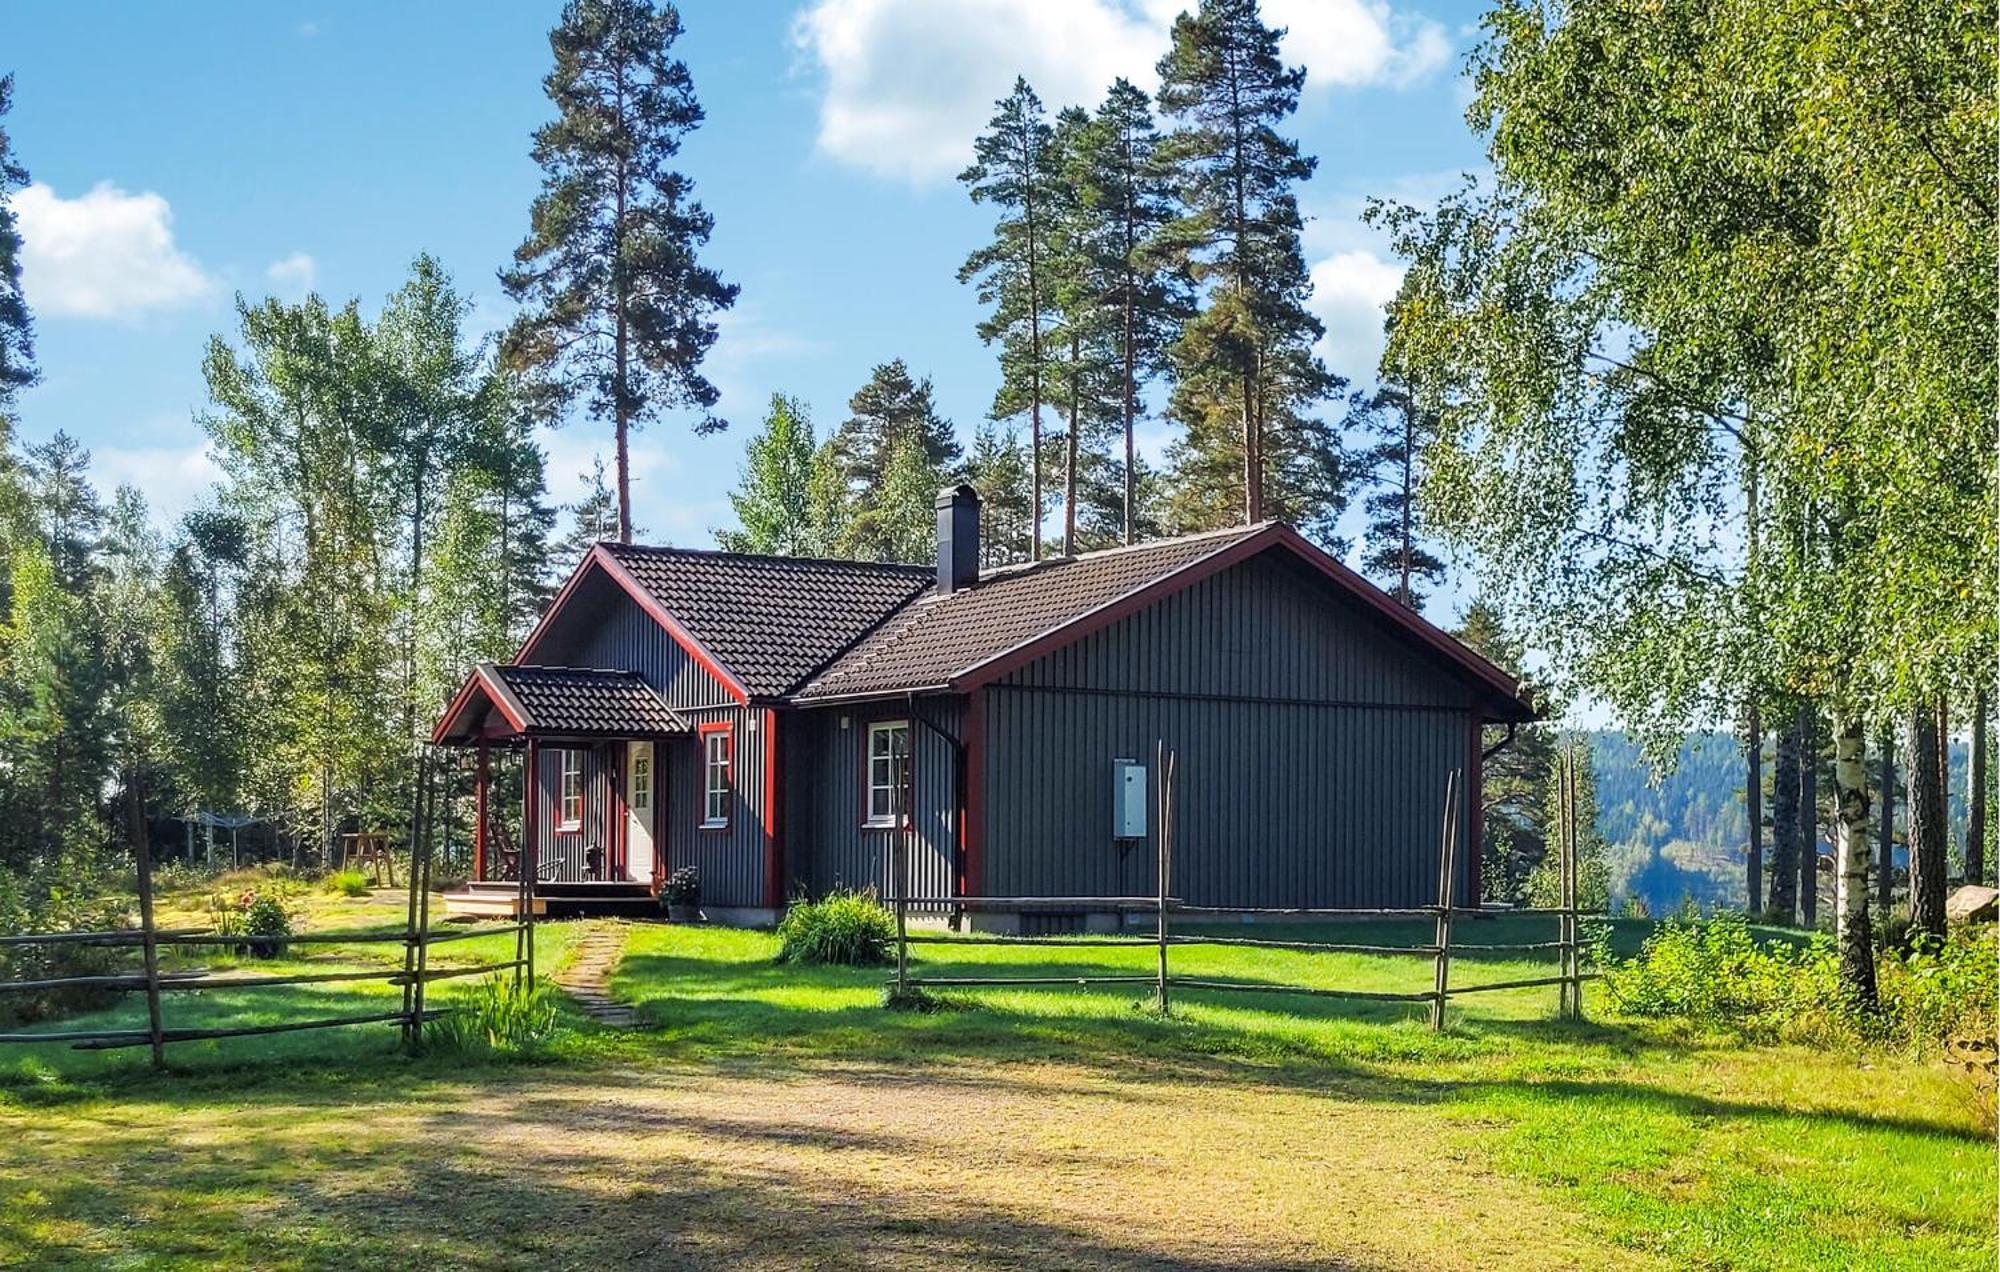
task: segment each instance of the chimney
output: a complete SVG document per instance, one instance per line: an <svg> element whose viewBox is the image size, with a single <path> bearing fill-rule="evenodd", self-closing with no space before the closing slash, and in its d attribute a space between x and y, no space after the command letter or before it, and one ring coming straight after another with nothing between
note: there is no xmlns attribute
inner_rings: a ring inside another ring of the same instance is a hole
<svg viewBox="0 0 2000 1272"><path fill-rule="evenodd" d="M977 580L980 554L979 535L979 495L970 485L958 484L944 489L936 496L937 589L940 594L950 594L974 586Z"/></svg>

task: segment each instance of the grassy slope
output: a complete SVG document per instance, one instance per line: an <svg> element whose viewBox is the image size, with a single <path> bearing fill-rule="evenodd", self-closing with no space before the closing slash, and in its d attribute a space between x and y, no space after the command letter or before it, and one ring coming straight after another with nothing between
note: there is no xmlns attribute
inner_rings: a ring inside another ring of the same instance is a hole
<svg viewBox="0 0 2000 1272"><path fill-rule="evenodd" d="M389 1026L176 1048L177 1078L144 1075L142 1050L89 1056L51 1046L0 1057L0 1262L78 1262L134 1250L158 1260L397 1264L417 1241L452 1234L430 1257L443 1262L645 1257L646 1245L616 1246L618 1224L585 1235L552 1212L578 1172L554 1173L540 1192L509 1191L474 1128L512 1126L548 1086L622 1088L605 1126L562 1129L597 1155L632 1152L622 1136L686 1124L693 1110L743 1119L682 1147L677 1171L713 1179L754 1165L760 1179L839 1178L858 1158L831 1151L884 1088L923 1083L924 1103L958 1099L970 1124L936 1131L953 1148L974 1141L982 1168L951 1179L951 1192L1012 1224L967 1229L968 1247L1058 1248L1097 1206L1123 1215L1136 1260L1174 1256L1176 1233L1144 1219L1177 1184L1200 1182L1169 1217L1214 1245L1241 1230L1391 1265L1469 1265L1536 1252L1545 1266L1653 1255L1668 1263L1750 1267L1986 1266L1991 1260L1995 1159L1943 1073L1900 1061L1672 1039L1619 1025L1550 1023L1551 990L1505 992L1465 999L1445 1037L1430 1035L1416 1006L1186 993L1166 1022L1135 1009L1133 988L977 990L976 1009L915 1016L880 1009L881 971L776 968L767 933L640 926L615 984L650 1027L620 1036L577 1025L541 1067L388 1056ZM884 1152L846 1185L875 1191L877 1210L925 1217L890 1233L850 1228L840 1207L783 1182L749 1193L703 1192L681 1224L753 1261L787 1262L800 1249L837 1263L881 1257L935 1236L937 1179L955 1150ZM1195 975L1398 990L1428 987L1428 962L1259 950L1175 950L1175 970ZM945 975L1150 971L1149 949L924 946L921 969ZM175 1003L174 1023L351 1008L368 990L213 993ZM1042 1194L1041 1160L1082 1160L1088 1204ZM1485 956L1465 960L1455 983L1515 978L1544 968ZM647 1175L671 1155L650 1142L623 1174L671 1192L680 1174ZM1480 923L1461 940L1536 939L1524 926ZM552 967L575 928L544 925L541 964ZM349 1188L391 1208L380 1223L348 1213ZM406 1214L392 1204L396 1181L437 1199ZM1422 941L1420 926L1366 928L1368 940ZM449 947L454 958L500 956L482 940ZM802 1209L774 1238L767 1207ZM628 1199L597 1199L588 1212L602 1222ZM817 1110L827 1119L808 1134L793 1124ZM1115 1170L1092 1167L1125 1152L1138 1157Z"/></svg>

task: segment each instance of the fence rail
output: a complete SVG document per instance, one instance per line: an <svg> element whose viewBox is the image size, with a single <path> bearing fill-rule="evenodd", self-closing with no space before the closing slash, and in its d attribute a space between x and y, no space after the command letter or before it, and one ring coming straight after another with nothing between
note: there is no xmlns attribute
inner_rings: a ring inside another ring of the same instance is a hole
<svg viewBox="0 0 2000 1272"><path fill-rule="evenodd" d="M397 1023L406 1047L419 1044L423 1024L453 1011L426 1006L426 986L438 981L511 970L533 987L534 870L521 870L519 921L436 933L429 928L432 869L440 845L448 856L452 821L448 813L449 772L441 773L428 747L419 755L415 773L408 902L403 928L298 933L281 937L225 933L203 928L159 928L155 923L151 854L142 834L135 841L140 927L107 931L0 935L0 948L26 946L140 947L144 956L142 970L0 981L0 994L75 988L144 992L147 1009L146 1028L0 1033L0 1044L70 1043L78 1051L150 1046L154 1067L164 1067L164 1046L181 1042L255 1036L366 1024ZM249 989L376 981L403 989L401 1009L249 1026L171 1028L165 1023L164 995L190 990ZM349 945L394 942L404 946L401 968L268 975L201 971L165 971L158 965L160 947ZM436 944L511 933L516 937L513 959L434 969L428 965L428 950Z"/></svg>
<svg viewBox="0 0 2000 1272"><path fill-rule="evenodd" d="M1557 986L1559 1018L1581 1019L1583 982L1597 977L1582 970L1578 920L1574 783L1566 767L1558 776L1561 796L1557 832L1561 905L1550 907L1490 908L1460 904L1455 895L1460 863L1459 825L1465 800L1462 771L1454 768L1447 778L1438 857L1438 898L1435 904L1403 907L1239 907L1188 903L1171 895L1176 819L1177 754L1163 745L1156 748L1157 895L1149 897L910 897L907 835L897 835L893 881L897 939L896 969L890 985L899 999L914 989L1046 985L1153 985L1159 1011L1168 1012L1174 988L1211 992L1274 994L1428 1004L1432 1030L1443 1030L1448 1001L1467 994ZM1173 973L1169 951L1194 946L1419 956L1432 960L1432 989L1398 992L1209 978ZM1157 948L1157 967L1153 973L1002 976L911 975L909 946L972 945ZM1058 910L1155 915L1153 935L1067 937L909 933L907 918L911 906L961 909ZM1433 939L1428 944L1404 945L1223 936L1173 931L1173 916L1270 916L1344 918L1431 918L1435 923ZM1452 983L1453 953L1556 951L1557 974L1469 985ZM1504 916L1554 918L1558 937L1552 941L1454 943L1454 919Z"/></svg>

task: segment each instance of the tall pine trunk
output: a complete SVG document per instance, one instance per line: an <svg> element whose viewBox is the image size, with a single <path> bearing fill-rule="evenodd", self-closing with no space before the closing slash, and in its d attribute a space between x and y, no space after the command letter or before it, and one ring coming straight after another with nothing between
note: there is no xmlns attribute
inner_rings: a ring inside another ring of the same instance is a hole
<svg viewBox="0 0 2000 1272"><path fill-rule="evenodd" d="M1893 836L1896 778L1893 730L1884 729L1881 736L1880 787L1879 810L1877 819L1878 837L1878 850L1876 870L1877 901L1885 913L1893 902Z"/></svg>
<svg viewBox="0 0 2000 1272"><path fill-rule="evenodd" d="M1748 911L1754 915L1763 909L1763 875L1764 865L1762 789L1762 768L1763 740L1761 715L1758 705L1753 701L1748 707L1744 743L1746 766L1745 794L1747 831L1748 835L1746 875Z"/></svg>
<svg viewBox="0 0 2000 1272"><path fill-rule="evenodd" d="M1986 847L1988 736L1988 696L1983 686L1975 690L1971 727L1972 731L1969 776L1968 821L1965 850L1966 882L1976 884L1984 883L1986 872L1985 851Z"/></svg>
<svg viewBox="0 0 2000 1272"><path fill-rule="evenodd" d="M1821 754L1817 713L1809 702L1800 709L1800 742L1799 810L1800 838L1797 860L1800 874L1798 898L1800 923L1809 928L1816 925L1817 913L1821 810L1818 803L1818 783Z"/></svg>
<svg viewBox="0 0 2000 1272"><path fill-rule="evenodd" d="M1788 924L1795 921L1798 871L1800 758L1798 717L1796 713L1777 732L1772 795L1772 830L1770 911L1777 920Z"/></svg>
<svg viewBox="0 0 2000 1272"><path fill-rule="evenodd" d="M1941 769L1938 712L1935 704L1925 703L1909 711L1905 723L1906 748L1910 754L1908 786L1909 892L1909 917L1913 929L1941 936L1944 932L1945 872L1947 828L1944 775Z"/></svg>
<svg viewBox="0 0 2000 1272"><path fill-rule="evenodd" d="M1867 890L1869 799L1867 787L1863 723L1850 713L1843 718L1836 738L1833 774L1836 806L1834 843L1836 934L1842 982L1861 1004L1872 1007L1877 999Z"/></svg>
<svg viewBox="0 0 2000 1272"><path fill-rule="evenodd" d="M1080 398L1079 377L1080 339L1072 324L1070 335L1069 402L1068 436L1066 440L1064 482L1064 556L1069 557L1076 555L1077 497L1077 479L1080 424Z"/></svg>
<svg viewBox="0 0 2000 1272"><path fill-rule="evenodd" d="M1043 159L1034 147L1032 129L1023 132L1021 151L1023 158L1023 214L1026 226L1030 340L1031 492L1032 513L1031 560L1040 561L1043 552L1042 409L1044 364L1042 350L1039 230L1034 192L1034 175Z"/></svg>

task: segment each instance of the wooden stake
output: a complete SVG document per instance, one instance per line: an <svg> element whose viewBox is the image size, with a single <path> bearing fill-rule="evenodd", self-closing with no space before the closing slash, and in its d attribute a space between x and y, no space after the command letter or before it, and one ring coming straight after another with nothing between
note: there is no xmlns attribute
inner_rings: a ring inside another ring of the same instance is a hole
<svg viewBox="0 0 2000 1272"><path fill-rule="evenodd" d="M403 1046L413 1050L417 1043L412 974L415 970L418 933L418 887L414 872L409 875L406 914L402 1010L404 1021L401 1030ZM419 750L413 780L409 789L412 796L409 842L413 863L419 851L418 845L422 829L422 800L428 755Z"/></svg>
<svg viewBox="0 0 2000 1272"><path fill-rule="evenodd" d="M1172 792L1171 761L1163 741L1156 741L1156 772L1158 776L1158 803L1156 833L1156 929L1158 944L1156 988L1159 1012L1164 1016L1170 1012L1169 941L1168 913Z"/></svg>
<svg viewBox="0 0 2000 1272"><path fill-rule="evenodd" d="M906 815L904 828L896 837L895 879L897 940L896 997L900 1003L908 997L908 950L907 909L909 889L909 820Z"/></svg>
<svg viewBox="0 0 2000 1272"><path fill-rule="evenodd" d="M1455 903L1452 887L1454 874L1458 802L1459 769L1453 768L1448 775L1444 806L1444 823L1441 835L1438 905L1434 942L1436 949L1430 1024L1433 1031L1443 1031L1448 991L1451 918Z"/></svg>
<svg viewBox="0 0 2000 1272"><path fill-rule="evenodd" d="M142 931L144 969L148 1016L148 1040L151 1050L152 1065L157 1070L165 1067L163 1044L164 1040L157 947L155 940L153 884L149 843L143 829L134 839Z"/></svg>
<svg viewBox="0 0 2000 1272"><path fill-rule="evenodd" d="M412 888L418 890L416 975L412 990L412 1013L411 1018L412 1044L420 1048L422 1044L422 1027L425 1020L426 975L428 958L429 900L440 791L435 776L426 765L429 793L419 804L426 810L422 833L414 846L409 870Z"/></svg>

